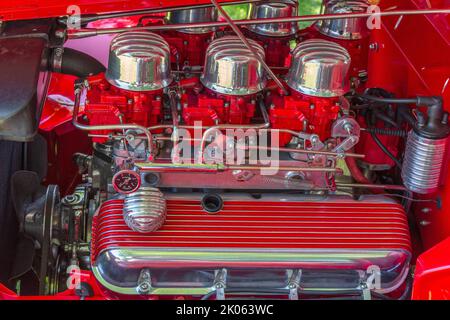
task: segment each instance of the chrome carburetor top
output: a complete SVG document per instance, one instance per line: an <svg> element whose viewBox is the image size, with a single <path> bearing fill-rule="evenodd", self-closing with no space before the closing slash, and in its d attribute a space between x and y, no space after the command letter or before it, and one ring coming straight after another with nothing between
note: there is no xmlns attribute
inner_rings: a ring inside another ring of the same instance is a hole
<svg viewBox="0 0 450 320"><path fill-rule="evenodd" d="M237 36L227 36L214 40L207 49L203 73L201 77L201 81L205 87L213 91L221 94L238 95L245 95L254 94L264 89L266 82L266 75L262 65L252 53ZM263 47L253 40L248 39L249 42L261 58L265 59L265 53Z"/></svg>

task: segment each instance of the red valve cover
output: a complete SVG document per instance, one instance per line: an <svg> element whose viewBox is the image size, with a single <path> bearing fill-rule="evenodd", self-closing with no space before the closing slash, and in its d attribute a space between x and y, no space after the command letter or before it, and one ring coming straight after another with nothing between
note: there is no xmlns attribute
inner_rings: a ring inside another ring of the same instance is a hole
<svg viewBox="0 0 450 320"><path fill-rule="evenodd" d="M123 123L135 123L147 127L158 124L161 120L163 103L162 102L162 90L147 92L135 92L127 90L123 90L111 85L105 80L103 75L89 78L90 89L87 95L85 105L85 113L90 125L105 125L120 124L120 116L123 116ZM92 132L95 134L108 134L111 132L103 130ZM97 137L92 139L95 142L103 142L107 139Z"/></svg>
<svg viewBox="0 0 450 320"><path fill-rule="evenodd" d="M411 251L410 239L407 218L402 206L385 197L372 197L358 201L345 197L332 197L300 200L286 195L283 199L272 196L265 196L259 200L243 195L225 195L222 211L212 214L203 210L200 197L184 194L167 197L167 218L162 228L156 232L144 234L130 230L123 220L123 200L111 200L103 203L93 220L91 256L94 273L99 281L106 287L116 292L120 287L127 289L137 278L142 269L169 272L192 272L219 268L257 270L282 270L299 268L303 270L365 270L376 265L382 272L382 289L389 292L401 285L407 273Z"/></svg>

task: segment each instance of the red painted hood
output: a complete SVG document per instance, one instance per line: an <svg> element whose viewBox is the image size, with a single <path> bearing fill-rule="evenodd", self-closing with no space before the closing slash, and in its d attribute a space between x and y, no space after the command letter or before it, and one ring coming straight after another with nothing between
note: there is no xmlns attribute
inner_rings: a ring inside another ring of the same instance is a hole
<svg viewBox="0 0 450 320"><path fill-rule="evenodd" d="M78 6L81 14L92 14L129 11L149 8L187 5L196 4L209 3L209 0L12 0L0 0L0 20L4 21L54 17L62 16L73 13L74 6ZM228 2L231 0L220 0L220 2Z"/></svg>

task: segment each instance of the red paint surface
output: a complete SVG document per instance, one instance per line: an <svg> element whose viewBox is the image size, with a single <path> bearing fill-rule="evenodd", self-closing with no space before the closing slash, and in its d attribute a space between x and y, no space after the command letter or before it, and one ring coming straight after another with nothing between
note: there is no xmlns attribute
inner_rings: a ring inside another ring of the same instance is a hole
<svg viewBox="0 0 450 320"><path fill-rule="evenodd" d="M178 56L180 71L185 65L194 66L201 66L204 64L205 54L207 48L213 37L213 33L195 34L191 34L175 31L159 32L169 44L173 53L171 59L173 61L178 61L175 52Z"/></svg>
<svg viewBox="0 0 450 320"><path fill-rule="evenodd" d="M273 67L289 67L290 63L290 41L294 39L296 35L287 37L273 37L263 36L255 33L251 31L246 28L242 28L243 32L246 37L254 40L258 43L264 48L265 54L265 60L268 66Z"/></svg>
<svg viewBox="0 0 450 320"><path fill-rule="evenodd" d="M369 80L368 87L382 87L390 91L395 92L398 97L408 97L418 95L441 95L444 100L444 109L450 111L450 65L448 61L450 54L450 15L430 15L424 16L410 17L406 16L399 22L397 17L383 18L383 28L373 32L371 42L377 44L378 49L370 51L369 60ZM447 270L450 266L448 240L444 240L450 236L450 170L443 177L443 186L437 194L418 198L425 199L440 199L441 203L438 207L437 203L416 203L413 208L417 221L423 221L427 224L419 227L424 248L432 248L418 258L413 299L446 299L450 298L447 293L450 289L450 283ZM386 0L382 2L384 9L396 5L400 8L405 9L428 8L428 2L434 7L445 8L450 8L450 1L446 0L427 1L423 0L404 1L399 5L399 1L391 0ZM447 154L447 162L450 157Z"/></svg>
<svg viewBox="0 0 450 320"><path fill-rule="evenodd" d="M267 105L270 105L269 115L272 127L276 129L288 129L296 131L305 131L308 133L317 134L323 142L330 137L332 124L338 117L340 109L338 104L339 98L324 98L309 96L290 90L291 94L288 96L280 95L277 89L267 98ZM280 146L286 145L292 138L291 134L280 133ZM304 128L304 121L306 121L306 128Z"/></svg>
<svg viewBox="0 0 450 320"><path fill-rule="evenodd" d="M420 256L417 260L415 272L415 279L413 288L412 299L419 300L450 300L450 238L446 239Z"/></svg>
<svg viewBox="0 0 450 320"><path fill-rule="evenodd" d="M255 115L256 105L256 95L240 96L234 96L218 94L202 86L198 79L193 79L189 80L194 82L188 85L192 88L187 90L181 97L182 111L182 118L187 125L193 125L197 121L201 121L203 126L212 126L218 124L249 124ZM197 92L201 89L201 93Z"/></svg>

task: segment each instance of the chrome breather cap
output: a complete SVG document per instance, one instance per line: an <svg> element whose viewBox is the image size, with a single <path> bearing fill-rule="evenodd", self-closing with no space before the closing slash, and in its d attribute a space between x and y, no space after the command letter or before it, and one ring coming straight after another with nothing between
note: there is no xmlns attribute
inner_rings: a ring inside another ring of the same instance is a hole
<svg viewBox="0 0 450 320"><path fill-rule="evenodd" d="M250 13L250 19L279 18L283 18L297 16L298 7L296 1L283 0L277 1L270 1L251 4ZM294 34L298 31L298 24L294 21L289 23L280 23L249 25L248 29L258 34L265 36L273 36L277 37L288 36Z"/></svg>
<svg viewBox="0 0 450 320"><path fill-rule="evenodd" d="M262 65L258 60L237 36L227 36L215 40L210 44L206 52L204 69L200 79L203 85L213 91L221 94L238 95L245 95L254 94L264 89L266 82L266 74ZM249 38L248 41L262 59L266 58L263 47Z"/></svg>
<svg viewBox="0 0 450 320"><path fill-rule="evenodd" d="M213 22L217 21L218 15L216 8L209 7L207 8L203 8L180 10L172 11L167 13L165 20L167 24L177 24L194 23ZM200 34L209 32L214 31L214 27L205 27L203 28L192 28L177 30L184 33Z"/></svg>
<svg viewBox="0 0 450 320"><path fill-rule="evenodd" d="M127 194L124 200L124 206L123 210L124 220L128 227L134 231L142 233L148 233L156 231L164 224L167 214L166 201L163 194L159 189L151 187L140 187L137 191L130 194Z"/></svg>
<svg viewBox="0 0 450 320"><path fill-rule="evenodd" d="M333 38L351 40L364 38L369 35L369 30L367 27L367 18L344 18L346 19L324 20L319 21L315 24L318 31L323 34ZM369 6L369 4L364 0L344 1L342 0L324 0L323 7L324 5L324 14L334 14L357 13L366 13Z"/></svg>
<svg viewBox="0 0 450 320"><path fill-rule="evenodd" d="M113 85L122 89L134 91L149 91L161 89L169 85L173 81L170 65L170 48L167 42L159 35L145 31L130 31L118 35L111 41L108 66L105 76L108 81Z"/></svg>
<svg viewBox="0 0 450 320"><path fill-rule="evenodd" d="M301 43L292 51L291 65L287 77L287 83L289 87L296 91L307 95L321 97L334 97L341 96L347 92L350 88L349 79L347 75L351 64L351 59L347 50L341 46L333 42L319 39L312 39Z"/></svg>

